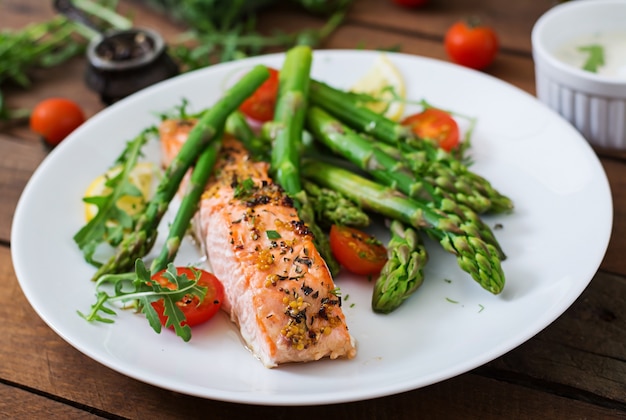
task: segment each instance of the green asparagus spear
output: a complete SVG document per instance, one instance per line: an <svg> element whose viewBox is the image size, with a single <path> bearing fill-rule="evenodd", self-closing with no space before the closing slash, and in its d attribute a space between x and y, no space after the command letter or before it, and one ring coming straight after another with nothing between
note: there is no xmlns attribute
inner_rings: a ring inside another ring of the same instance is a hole
<svg viewBox="0 0 626 420"><path fill-rule="evenodd" d="M378 181L388 186L394 187L408 196L425 204L436 208L453 218L458 218L460 222L466 222L476 228L474 234L492 245L497 249L501 259L506 257L489 226L485 224L475 212L467 206L457 203L429 179L418 178L405 164L402 159L390 155L379 148L376 142L372 142L364 138L317 106L311 106L307 113L307 126L314 136L334 152L342 156L370 174Z"/></svg>
<svg viewBox="0 0 626 420"><path fill-rule="evenodd" d="M273 143L271 159L271 170L273 177L285 190L289 194L295 194L302 190L299 171L300 149L308 94L310 71L312 60L312 53L310 48L305 46L297 46L288 51L282 68L279 74L279 88L275 110L275 117L271 124L273 128Z"/></svg>
<svg viewBox="0 0 626 420"><path fill-rule="evenodd" d="M246 120L245 116L238 109L229 116L226 122L225 131L229 134L240 140L255 159L265 161L269 161L269 153L271 146L268 142L264 141L262 137L256 135Z"/></svg>
<svg viewBox="0 0 626 420"><path fill-rule="evenodd" d="M340 268L333 256L327 237L316 222L314 209L301 183L300 166L301 145L304 128L304 121L308 100L312 54L311 48L307 46L297 46L292 48L287 52L283 66L279 74L279 86L274 119L270 122L273 142L270 167L273 179L293 198L300 217L307 225L313 234L315 244L333 275L337 274Z"/></svg>
<svg viewBox="0 0 626 420"><path fill-rule="evenodd" d="M256 90L269 75L267 67L260 65L253 68L225 93L220 100L205 113L191 131L188 138L168 167L161 181L157 187L157 191L138 220L134 230L122 242L113 256L97 270L94 279L99 278L102 274L124 272L133 268L136 258L141 258L149 252L153 245L157 234L157 228L171 201L178 189L181 181L187 171L201 153L214 139L222 129L228 116L239 107L242 102Z"/></svg>
<svg viewBox="0 0 626 420"><path fill-rule="evenodd" d="M491 245L475 235L476 229L467 223L459 223L442 213L404 195L392 188L384 186L345 169L325 162L308 160L302 164L302 175L321 185L338 191L359 204L364 208L409 225L415 228L421 228L431 237L439 242L446 251L455 255L459 266L484 288L494 294L500 293L504 286L505 280L497 250Z"/></svg>
<svg viewBox="0 0 626 420"><path fill-rule="evenodd" d="M333 224L357 227L364 227L369 226L371 221L369 216L357 205L336 191L326 188L321 187L311 181L304 179L302 183L308 197L311 202L315 212L316 219L321 226L328 228Z"/></svg>
<svg viewBox="0 0 626 420"><path fill-rule="evenodd" d="M464 203L478 213L489 212L503 212L512 210L513 204L511 200L499 192L485 179L477 174L470 171L467 166L454 157L437 146L433 141L417 138L409 127L393 121L365 107L359 106L356 96L312 79L309 93L311 104L319 106L355 130L368 134L375 138L398 148L403 153L414 153L413 159L418 163L413 169L420 171L420 175L428 175L438 182L441 188L445 188L451 193L457 193L469 196L480 193L481 199L469 200Z"/></svg>
<svg viewBox="0 0 626 420"><path fill-rule="evenodd" d="M372 299L372 307L375 312L384 313L389 313L397 308L420 287L424 280L423 269L428 260L428 255L424 245L417 231L411 227L405 227L400 221L392 220L390 226L391 238L388 243L387 248L388 259L381 271L380 275L375 284Z"/></svg>
<svg viewBox="0 0 626 420"><path fill-rule="evenodd" d="M359 106L358 97L347 92L339 90L319 81L311 80L310 90L309 95L311 104L319 106L338 118L343 122L358 130L371 135L389 144L395 144L401 141L405 141L412 138L413 134L410 128L397 123L368 108Z"/></svg>
<svg viewBox="0 0 626 420"><path fill-rule="evenodd" d="M173 261L179 249L181 243L188 229L191 219L197 211L200 200L217 159L222 143L220 134L216 139L210 143L198 158L191 173L190 180L176 215L169 228L168 235L159 255L154 259L151 265L150 270L152 274L156 273L166 268L168 264Z"/></svg>

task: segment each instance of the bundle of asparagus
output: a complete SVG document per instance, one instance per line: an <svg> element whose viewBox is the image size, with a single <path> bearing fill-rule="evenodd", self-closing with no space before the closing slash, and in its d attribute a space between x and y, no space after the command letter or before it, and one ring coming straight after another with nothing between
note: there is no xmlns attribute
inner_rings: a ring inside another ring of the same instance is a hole
<svg viewBox="0 0 626 420"><path fill-rule="evenodd" d="M305 100L291 106L291 116L306 114L305 127L312 135L314 139L364 172L364 176L316 157L306 157L301 163L296 156L300 140L294 133L290 143L291 156L288 167L294 175L300 163L301 175L306 179L346 197L364 209L382 215L391 220L391 239L388 244L388 261L377 280L372 299L373 310L380 312L390 312L399 306L422 282L422 269L428 259L418 232L423 232L440 243L445 250L455 255L459 266L484 288L494 294L501 293L506 280L501 265L505 255L491 230L481 219L479 214L510 211L513 205L510 199L499 192L484 178L470 171L466 165L428 140L417 138L410 129L358 104L353 95L308 78L308 105L304 107ZM292 64L280 72L283 79L299 80L309 68ZM285 143L274 142L274 149L285 147Z"/></svg>

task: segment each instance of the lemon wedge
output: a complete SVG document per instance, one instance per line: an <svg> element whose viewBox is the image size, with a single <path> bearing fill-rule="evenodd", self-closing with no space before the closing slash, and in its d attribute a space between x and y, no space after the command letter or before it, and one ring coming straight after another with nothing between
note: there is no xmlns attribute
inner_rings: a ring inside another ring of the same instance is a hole
<svg viewBox="0 0 626 420"><path fill-rule="evenodd" d="M391 120L398 121L403 115L405 106L404 101L406 93L406 89L404 80L400 72L385 54L380 54L368 70L350 89L353 93L359 93L368 95L379 100L365 103L364 105L376 112L381 113Z"/></svg>
<svg viewBox="0 0 626 420"><path fill-rule="evenodd" d="M131 171L129 177L130 183L136 187L141 192L141 196L125 195L120 197L117 203L118 207L130 215L136 214L144 208L147 202L151 197L158 178L159 171L156 164L145 162L138 162ZM103 174L95 178L90 184L84 194L85 197L104 196L111 193L111 189L106 184L107 180L111 179L120 173L122 166L115 166ZM87 222L94 218L98 211L98 207L95 204L85 203L85 218Z"/></svg>

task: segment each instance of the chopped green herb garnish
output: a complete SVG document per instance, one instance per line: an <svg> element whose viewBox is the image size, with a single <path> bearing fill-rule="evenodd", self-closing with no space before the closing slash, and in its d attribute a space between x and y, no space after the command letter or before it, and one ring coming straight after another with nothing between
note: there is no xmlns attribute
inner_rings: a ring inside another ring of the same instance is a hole
<svg viewBox="0 0 626 420"><path fill-rule="evenodd" d="M253 189L254 187L254 182L251 178L247 178L247 179L237 184L234 189L234 197L237 198L242 198L248 196Z"/></svg>
<svg viewBox="0 0 626 420"><path fill-rule="evenodd" d="M278 239L282 238L281 237L281 236L277 231L273 230L267 230L266 233L267 238L271 240Z"/></svg>
<svg viewBox="0 0 626 420"><path fill-rule="evenodd" d="M480 309L479 310L478 312L480 313L481 312L484 310L484 306L481 304L478 305Z"/></svg>
<svg viewBox="0 0 626 420"><path fill-rule="evenodd" d="M599 67L603 66L605 63L605 55L603 46L596 44L590 44L592 45L582 46L577 49L584 53L588 53L587 58L583 65L583 69L590 72L597 73Z"/></svg>
<svg viewBox="0 0 626 420"><path fill-rule="evenodd" d="M451 303L458 304L459 302L446 297L446 300Z"/></svg>

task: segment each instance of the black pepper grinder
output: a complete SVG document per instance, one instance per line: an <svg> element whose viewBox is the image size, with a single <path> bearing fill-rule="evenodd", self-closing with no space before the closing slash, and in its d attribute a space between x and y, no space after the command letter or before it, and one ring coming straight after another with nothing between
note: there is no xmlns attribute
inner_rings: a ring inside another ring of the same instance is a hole
<svg viewBox="0 0 626 420"><path fill-rule="evenodd" d="M145 28L134 28L123 30L112 30L102 33L81 10L76 8L70 0L54 0L55 9L69 18L93 29L99 34L90 41L86 52L88 63L85 78L87 86L99 94L103 103L109 105L133 93L151 85L179 74L179 68L167 53L165 43L161 35L156 31Z"/></svg>

